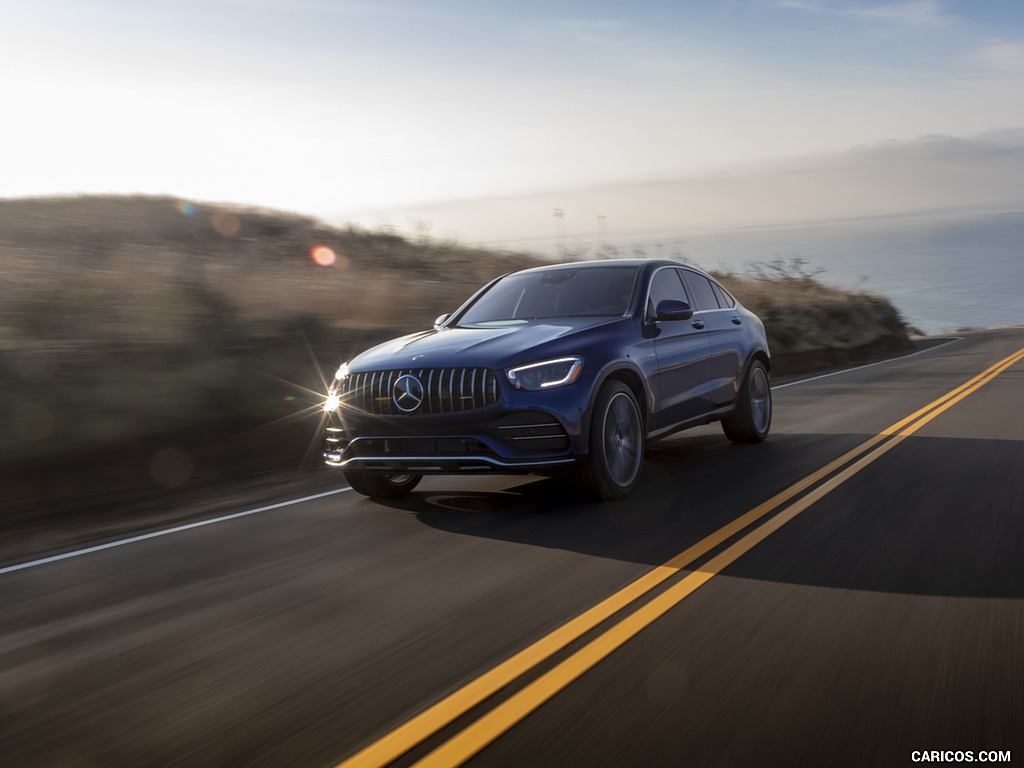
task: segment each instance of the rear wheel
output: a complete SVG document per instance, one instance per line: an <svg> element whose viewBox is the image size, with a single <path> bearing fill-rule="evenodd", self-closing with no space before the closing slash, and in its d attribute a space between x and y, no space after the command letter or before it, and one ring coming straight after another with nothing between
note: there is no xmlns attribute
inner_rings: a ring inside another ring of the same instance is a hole
<svg viewBox="0 0 1024 768"><path fill-rule="evenodd" d="M394 498L406 495L415 488L422 478L422 475L406 473L377 473L347 469L344 472L345 479L356 492L372 498Z"/></svg>
<svg viewBox="0 0 1024 768"><path fill-rule="evenodd" d="M750 366L740 391L736 411L721 422L727 438L735 443L755 443L763 441L768 435L772 417L772 403L768 372L763 362L755 360Z"/></svg>
<svg viewBox="0 0 1024 768"><path fill-rule="evenodd" d="M638 483L644 452L645 435L639 408L632 390L621 381L609 381L602 386L594 407L590 426L589 453L579 466L577 480L590 495L601 500L615 500L625 498Z"/></svg>

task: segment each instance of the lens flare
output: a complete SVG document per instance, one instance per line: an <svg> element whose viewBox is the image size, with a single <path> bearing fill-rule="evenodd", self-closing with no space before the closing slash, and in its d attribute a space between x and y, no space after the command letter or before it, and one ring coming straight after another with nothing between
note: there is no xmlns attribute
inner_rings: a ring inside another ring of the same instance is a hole
<svg viewBox="0 0 1024 768"><path fill-rule="evenodd" d="M331 248L322 245L318 245L311 250L311 259L318 265L324 267L333 266L337 260L337 256Z"/></svg>
<svg viewBox="0 0 1024 768"><path fill-rule="evenodd" d="M212 224L215 230L221 235L225 237L232 237L240 232L241 224L239 217L232 213L225 211L219 211L212 216Z"/></svg>
<svg viewBox="0 0 1024 768"><path fill-rule="evenodd" d="M184 215L189 217L194 216L197 212L197 208L194 204L184 201L180 201L177 205L179 212Z"/></svg>

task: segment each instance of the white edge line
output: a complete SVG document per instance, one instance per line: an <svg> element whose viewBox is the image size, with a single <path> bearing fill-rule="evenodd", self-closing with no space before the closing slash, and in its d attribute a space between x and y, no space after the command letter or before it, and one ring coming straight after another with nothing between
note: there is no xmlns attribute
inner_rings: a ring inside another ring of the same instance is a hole
<svg viewBox="0 0 1024 768"><path fill-rule="evenodd" d="M871 363L851 368L841 370L771 387L772 391L811 382L864 369L886 364L909 359L924 354L939 350L945 347L963 340L965 337L955 337L942 344L915 352L910 354Z"/></svg>
<svg viewBox="0 0 1024 768"><path fill-rule="evenodd" d="M351 490L349 486L329 491L218 517L181 525L85 548L0 568L1 575L76 557L129 544L230 520L253 515L333 495Z"/></svg>

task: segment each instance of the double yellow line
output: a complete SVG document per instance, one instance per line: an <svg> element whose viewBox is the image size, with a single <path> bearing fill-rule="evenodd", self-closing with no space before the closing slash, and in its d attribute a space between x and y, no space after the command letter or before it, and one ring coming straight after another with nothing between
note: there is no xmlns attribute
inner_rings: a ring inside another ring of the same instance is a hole
<svg viewBox="0 0 1024 768"><path fill-rule="evenodd" d="M381 768L411 750L496 693L693 563L754 523L798 497L796 501L759 525L692 573L628 615L421 759L415 766L459 766L474 755L763 540L928 423L1024 358L1023 348L751 510L503 662L340 764L338 768Z"/></svg>

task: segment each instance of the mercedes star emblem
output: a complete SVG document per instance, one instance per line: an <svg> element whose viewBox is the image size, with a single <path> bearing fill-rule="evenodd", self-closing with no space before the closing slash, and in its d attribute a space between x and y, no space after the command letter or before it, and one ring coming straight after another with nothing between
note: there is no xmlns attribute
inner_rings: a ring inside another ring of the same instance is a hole
<svg viewBox="0 0 1024 768"><path fill-rule="evenodd" d="M410 374L406 374L399 377L393 387L392 393L393 401L399 410L406 413L414 411L421 405L424 393L423 386L417 377Z"/></svg>

